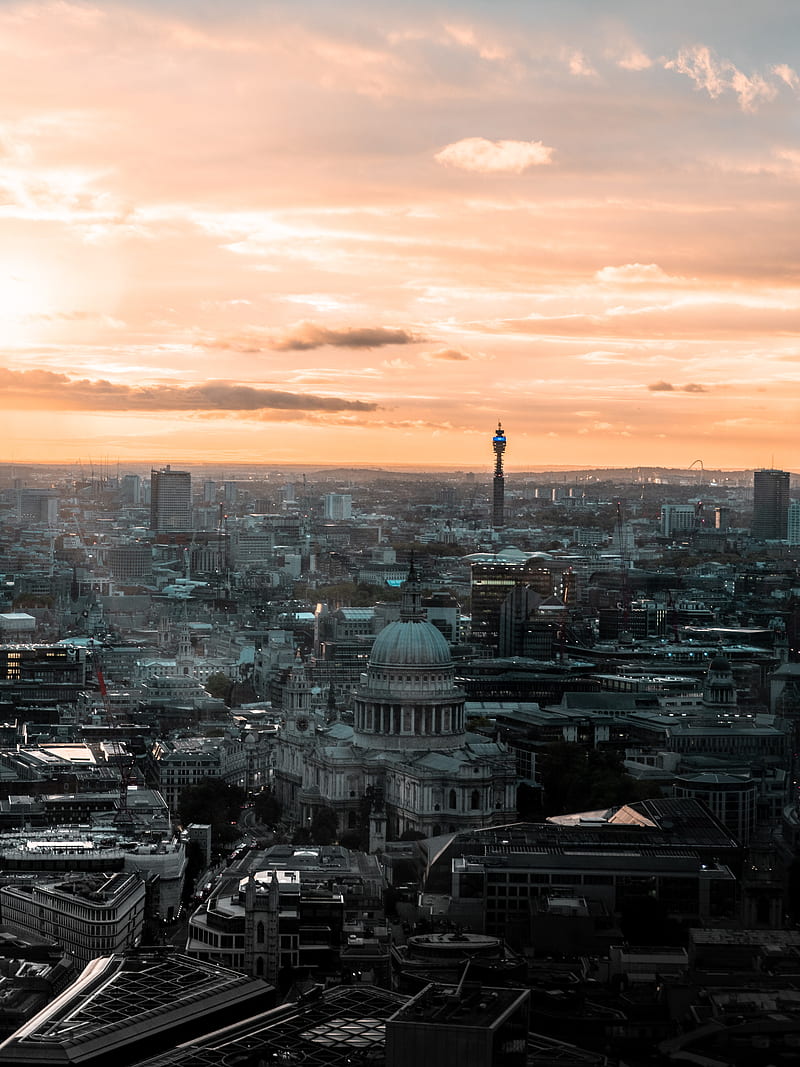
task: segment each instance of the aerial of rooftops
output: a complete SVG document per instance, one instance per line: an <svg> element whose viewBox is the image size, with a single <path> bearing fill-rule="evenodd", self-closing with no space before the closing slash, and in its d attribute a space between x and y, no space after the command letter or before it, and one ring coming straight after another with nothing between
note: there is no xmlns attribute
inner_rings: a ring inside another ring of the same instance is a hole
<svg viewBox="0 0 800 1067"><path fill-rule="evenodd" d="M303 1062L405 1062L399 1049L436 1048L438 1027L509 1062L665 1062L682 1054L734 1057L724 1034L761 1041L777 1004L788 1020L769 1037L772 1049L791 1046L799 1031L791 988L798 958L796 876L800 831L793 757L800 700L796 558L791 540L754 537L747 479L719 478L696 504L696 471L670 481L560 480L535 475L507 476L503 501L465 475L291 478L254 472L233 482L180 480L181 508L149 512L150 479L135 473L78 487L66 471L43 496L0 486L0 543L5 551L0 623L0 915L19 960L3 969L0 1024L9 1035L0 1062L57 1062L69 1042L74 1062L140 1062L171 1042L170 1063L225 1063L248 1045L267 1058L303 1048ZM121 974L146 973L152 1009L171 965L184 983L243 990L242 1023L209 1035L223 1016L178 1005L151 1028L133 1013ZM58 1022L101 985L107 1024L67 1029Z"/></svg>

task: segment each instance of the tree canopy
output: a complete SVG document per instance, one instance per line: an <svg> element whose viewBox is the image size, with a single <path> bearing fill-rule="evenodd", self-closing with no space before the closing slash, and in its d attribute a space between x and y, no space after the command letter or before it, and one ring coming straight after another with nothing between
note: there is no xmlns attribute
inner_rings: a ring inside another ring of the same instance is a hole
<svg viewBox="0 0 800 1067"><path fill-rule="evenodd" d="M547 747L537 764L543 789L543 807L545 816L607 808L658 794L660 790L636 782L626 771L618 755L612 751L586 747L572 742L557 742Z"/></svg>
<svg viewBox="0 0 800 1067"><path fill-rule="evenodd" d="M179 797L178 810L181 823L185 826L191 823L209 823L212 828L212 840L217 847L235 839L240 834L236 825L245 798L243 790L236 786L229 785L220 778L206 777L194 785L185 787Z"/></svg>
<svg viewBox="0 0 800 1067"><path fill-rule="evenodd" d="M229 676L222 672L215 672L210 675L205 683L205 687L210 696L219 699L226 699L230 693L233 686L233 682Z"/></svg>
<svg viewBox="0 0 800 1067"><path fill-rule="evenodd" d="M255 818L257 822L265 825L272 826L279 822L282 812L282 806L280 802L272 791L265 790L255 796L253 803L253 810Z"/></svg>

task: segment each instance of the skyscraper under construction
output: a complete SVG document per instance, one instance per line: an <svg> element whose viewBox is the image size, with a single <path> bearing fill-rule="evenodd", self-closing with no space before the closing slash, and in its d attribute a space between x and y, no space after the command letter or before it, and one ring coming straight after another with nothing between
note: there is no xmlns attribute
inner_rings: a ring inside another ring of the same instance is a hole
<svg viewBox="0 0 800 1067"><path fill-rule="evenodd" d="M498 425L493 437L493 449L495 457L493 484L493 501L492 524L493 529L501 529L505 526L504 503L504 481L503 456L506 446L506 437L499 420Z"/></svg>

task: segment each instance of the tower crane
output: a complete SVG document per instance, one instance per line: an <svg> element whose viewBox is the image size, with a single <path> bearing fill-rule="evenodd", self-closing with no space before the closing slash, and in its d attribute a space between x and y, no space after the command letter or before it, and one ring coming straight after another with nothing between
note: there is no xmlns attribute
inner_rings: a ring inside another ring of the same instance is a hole
<svg viewBox="0 0 800 1067"><path fill-rule="evenodd" d="M628 625L630 609L630 595L628 565L628 561L625 543L622 504L621 500L616 502L616 527L620 560L620 606L622 610L622 624L626 629Z"/></svg>

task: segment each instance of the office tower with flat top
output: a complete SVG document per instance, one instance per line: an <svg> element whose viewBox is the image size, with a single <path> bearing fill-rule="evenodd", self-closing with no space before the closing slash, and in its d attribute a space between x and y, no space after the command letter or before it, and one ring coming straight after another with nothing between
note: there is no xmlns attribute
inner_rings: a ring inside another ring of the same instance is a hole
<svg viewBox="0 0 800 1067"><path fill-rule="evenodd" d="M790 481L790 472L772 469L754 470L754 485L753 516L751 534L754 539L763 540L786 540L788 520Z"/></svg>
<svg viewBox="0 0 800 1067"><path fill-rule="evenodd" d="M156 532L167 532L190 531L192 527L191 496L191 475L184 471L175 471L169 465L159 470L151 469L151 529Z"/></svg>

